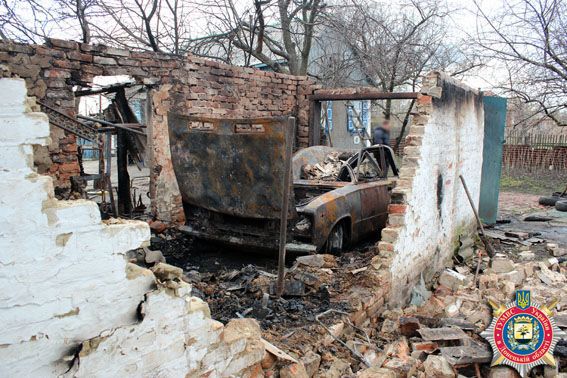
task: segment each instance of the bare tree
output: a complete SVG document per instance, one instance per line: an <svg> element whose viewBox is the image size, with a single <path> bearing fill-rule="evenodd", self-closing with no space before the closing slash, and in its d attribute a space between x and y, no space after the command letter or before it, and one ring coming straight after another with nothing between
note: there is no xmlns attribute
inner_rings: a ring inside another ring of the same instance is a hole
<svg viewBox="0 0 567 378"><path fill-rule="evenodd" d="M567 109L567 0L504 0L502 7L497 10L486 11L482 4L475 0L478 21L476 35L472 36L476 42L479 56L489 61L495 62L499 65L494 75L504 78L498 81L498 87L506 93L521 99L535 109L532 118L537 117L538 113L550 118L559 126L567 126L565 114Z"/></svg>
<svg viewBox="0 0 567 378"><path fill-rule="evenodd" d="M550 134L557 134L561 135L565 131L563 128L557 127L557 123L543 113L538 104L531 103L527 103L521 98L517 97L513 97L508 100L507 109L507 130L523 133L536 132Z"/></svg>
<svg viewBox="0 0 567 378"><path fill-rule="evenodd" d="M3 39L9 39L17 41L38 43L45 39L46 36L50 35L53 29L59 27L56 24L55 15L53 11L48 5L43 2L35 0L0 0L1 7L0 18L0 37Z"/></svg>
<svg viewBox="0 0 567 378"><path fill-rule="evenodd" d="M346 87L364 85L369 85L362 74L357 61L348 46L343 42L343 36L337 33L333 28L322 28L317 33L315 38L314 49L309 67L309 74L316 78L320 85L331 88L335 87Z"/></svg>
<svg viewBox="0 0 567 378"><path fill-rule="evenodd" d="M241 64L248 65L252 63L254 59L267 65L277 72L285 72L297 75L306 75L315 31L315 27L326 7L322 0L254 0L252 7L241 9L231 0L216 0L213 7L209 1L203 4L202 11L213 21L210 25L209 36L198 41L200 48L210 51L224 50L233 54L236 47L243 55ZM234 57L229 55L225 60L234 61Z"/></svg>
<svg viewBox="0 0 567 378"><path fill-rule="evenodd" d="M101 7L112 22L106 21L96 26L97 36L100 40L112 45L118 45L122 47L131 47L159 51L161 50L158 42L158 36L160 25L160 21L158 15L160 0L100 0L99 3Z"/></svg>
<svg viewBox="0 0 567 378"><path fill-rule="evenodd" d="M48 37L54 37L78 39L86 43L91 43L91 31L89 19L96 6L96 0L54 0L48 3L37 0L0 0L0 38L26 42L41 43Z"/></svg>
<svg viewBox="0 0 567 378"><path fill-rule="evenodd" d="M359 80L368 85L377 87L386 92L391 92L397 89L416 91L420 77L429 69L455 69L461 74L468 69L457 63L461 61L463 55L458 47L449 45L446 41L447 35L445 18L449 13L448 8L441 2L433 0L410 0L401 4L399 8L389 4L353 0L349 6L338 7L328 14L328 28L332 33L323 31L320 45L328 44L329 34L347 51L340 53L357 67ZM397 139L397 145L401 141L410 119L411 110L415 101L409 101L405 110L399 115L392 111L392 100L387 100L381 105L385 119L398 118L402 126ZM320 72L325 75L325 64L320 65L324 68ZM327 59L323 53L322 60Z"/></svg>
<svg viewBox="0 0 567 378"><path fill-rule="evenodd" d="M181 54L187 52L191 42L189 24L190 3L186 0L52 0L48 4L35 0L0 0L0 38L9 39L27 42L41 43L46 37L55 37L80 40L85 43L98 42L120 47L135 49L146 49Z"/></svg>
<svg viewBox="0 0 567 378"><path fill-rule="evenodd" d="M93 27L93 38L106 44L131 49L148 50L178 54L182 54L187 52L191 42L189 25L192 8L190 3L186 0L97 0L104 17Z"/></svg>
<svg viewBox="0 0 567 378"><path fill-rule="evenodd" d="M81 35L81 42L86 43L91 43L91 35L90 18L95 15L90 13L96 8L97 0L56 0L56 4L58 5L57 12L60 15L61 19L72 20L78 24Z"/></svg>
<svg viewBox="0 0 567 378"><path fill-rule="evenodd" d="M251 63L255 34L253 33L260 22L263 28L264 20L257 19L254 7L261 6L261 2L255 0L253 6L237 8L235 3L231 0L214 0L196 4L197 8L205 17L208 21L203 31L204 36L191 40L191 50L195 55L219 60L231 64L240 63L246 66ZM277 62L269 61L267 56L265 60L268 64L275 66Z"/></svg>

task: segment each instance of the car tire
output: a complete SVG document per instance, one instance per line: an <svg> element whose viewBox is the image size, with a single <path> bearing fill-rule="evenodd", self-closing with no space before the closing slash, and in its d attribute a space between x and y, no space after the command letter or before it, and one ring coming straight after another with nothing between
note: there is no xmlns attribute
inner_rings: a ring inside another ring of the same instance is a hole
<svg viewBox="0 0 567 378"><path fill-rule="evenodd" d="M567 200L560 200L556 202L555 205L556 210L564 212L567 212Z"/></svg>
<svg viewBox="0 0 567 378"><path fill-rule="evenodd" d="M540 205L549 206L555 206L556 202L562 199L558 196L552 196L550 197L540 197L538 202L539 202Z"/></svg>
<svg viewBox="0 0 567 378"><path fill-rule="evenodd" d="M337 255L341 253L345 245L345 230L343 222L339 222L332 230L327 240L326 247L326 252Z"/></svg>

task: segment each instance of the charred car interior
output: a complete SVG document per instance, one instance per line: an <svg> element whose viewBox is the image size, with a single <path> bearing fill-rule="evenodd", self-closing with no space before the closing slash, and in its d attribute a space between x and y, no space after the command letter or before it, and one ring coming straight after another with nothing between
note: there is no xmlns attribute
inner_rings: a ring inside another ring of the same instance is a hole
<svg viewBox="0 0 567 378"><path fill-rule="evenodd" d="M293 139L286 136L287 118L240 120L196 119L172 114L169 118L172 159L183 199L187 222L181 229L193 236L212 241L261 250L276 250L278 245L279 218L284 187L282 177L285 169L284 156L286 143L292 143ZM392 151L388 146L375 145L357 150L344 150L323 146L313 146L299 150L293 156L291 164L292 186L288 216L287 251L299 253L313 253L323 251L337 253L347 246L380 231L385 225L393 180L398 174ZM199 145L210 148L195 148Z"/></svg>

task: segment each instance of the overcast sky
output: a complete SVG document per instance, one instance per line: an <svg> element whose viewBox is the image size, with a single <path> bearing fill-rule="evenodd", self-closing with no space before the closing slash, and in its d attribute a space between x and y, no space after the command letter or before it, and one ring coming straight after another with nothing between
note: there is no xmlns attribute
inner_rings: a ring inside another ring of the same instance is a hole
<svg viewBox="0 0 567 378"><path fill-rule="evenodd" d="M467 32L474 33L476 26L475 7L471 0L447 0L450 9L453 9L447 20L448 24L448 38L456 42L465 37ZM471 87L476 88L488 89L493 86L494 78L498 70L493 67L487 67L482 70L466 77L465 80ZM190 23L191 37L195 38L206 35L207 31L207 27L211 20L204 14L195 9L190 12ZM53 29L49 33L54 37L64 39L78 39L79 35L76 28L71 27L63 30ZM501 6L503 0L479 0L484 10L490 14ZM388 5L389 8L393 8L400 7L403 1L387 0L373 0ZM234 0L237 7L243 10L248 7L252 0ZM24 12L21 17L31 20L34 16L30 13ZM55 4L55 0L43 0L43 4ZM101 22L98 20L93 20L90 22ZM203 1L201 0L191 0L194 1Z"/></svg>

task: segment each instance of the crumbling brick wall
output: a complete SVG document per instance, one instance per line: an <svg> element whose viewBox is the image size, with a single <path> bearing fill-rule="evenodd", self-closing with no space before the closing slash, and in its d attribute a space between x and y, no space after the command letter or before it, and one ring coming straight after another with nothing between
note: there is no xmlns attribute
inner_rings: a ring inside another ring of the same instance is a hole
<svg viewBox="0 0 567 378"><path fill-rule="evenodd" d="M469 88L440 73L433 72L424 79L423 90L417 101L417 109L408 133L399 179L393 192L387 228L383 229L381 241L378 246L382 259L387 259L390 266L391 279L390 304L400 304L410 298L412 289L418 283L422 273L426 282L444 266L451 265L451 258L460 245L460 237L471 233L475 228L475 218L459 179L462 174L477 205L480 191L484 129L484 115L481 95Z"/></svg>
<svg viewBox="0 0 567 378"><path fill-rule="evenodd" d="M150 86L151 109L148 130L150 153L152 208L157 217L165 221L180 222L184 220L180 197L171 162L167 129L167 113L172 109L187 115L198 115L216 118L235 118L266 117L292 115L297 118L297 147L308 146L309 134L308 122L309 106L308 96L312 93L313 82L307 78L232 66L192 56L181 57L161 53L128 51L101 45L90 45L69 41L50 39L45 46L22 44L4 41L0 41L0 63L6 67L3 76L17 75L25 80L30 95L72 116L76 114L76 99L72 90L74 85L87 85L96 76L130 75L139 83ZM79 174L75 136L53 126L50 131L51 141L48 152L37 150L36 163L41 173L49 173L55 180L56 188L62 189L70 187L70 177Z"/></svg>
<svg viewBox="0 0 567 378"><path fill-rule="evenodd" d="M125 252L148 242L150 235L147 223L136 221L116 221L106 224L101 222L99 210L95 203L86 200L62 201L55 200L51 177L37 174L33 166L33 145L47 143L50 131L46 114L30 111L37 106L26 97L25 83L19 79L0 79L0 93L9 94L0 97L0 196L3 205L0 213L3 229L0 241L0 317L2 321L0 332L0 376L87 376L92 377L131 376L198 377L247 376L262 369L259 364L265 350L258 324L253 320L240 318L225 325L211 319L207 303L191 295L191 286L180 279L181 269L160 263L150 271L126 261Z"/></svg>

